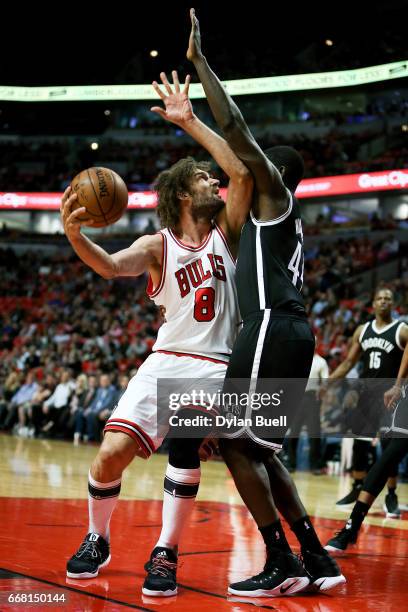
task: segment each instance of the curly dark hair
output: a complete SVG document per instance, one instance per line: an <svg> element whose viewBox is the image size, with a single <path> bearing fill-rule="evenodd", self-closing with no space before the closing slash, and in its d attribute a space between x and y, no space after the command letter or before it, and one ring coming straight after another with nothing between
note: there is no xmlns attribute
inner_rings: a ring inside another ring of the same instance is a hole
<svg viewBox="0 0 408 612"><path fill-rule="evenodd" d="M211 163L202 161L198 162L191 157L187 157L180 160L168 169L160 173L154 184L154 188L157 193L158 199L157 213L160 219L161 227L168 227L175 230L179 221L180 213L180 203L178 194L182 192L190 192L191 184L191 180L197 170L202 170L209 172L211 168Z"/></svg>

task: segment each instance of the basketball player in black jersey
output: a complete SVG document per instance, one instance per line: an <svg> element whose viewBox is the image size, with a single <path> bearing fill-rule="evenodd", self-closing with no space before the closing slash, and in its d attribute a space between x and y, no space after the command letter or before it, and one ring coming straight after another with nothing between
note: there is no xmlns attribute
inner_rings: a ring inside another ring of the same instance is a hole
<svg viewBox="0 0 408 612"><path fill-rule="evenodd" d="M363 485L363 481L367 474L370 450L372 449L372 438L376 436L380 428L384 412L383 395L390 386L390 381L396 378L401 362L402 354L408 340L408 326L403 322L392 319L393 301L393 293L390 289L379 288L375 293L373 303L375 319L363 325L358 326L354 334L350 350L346 358L330 376L329 380L342 379L361 359L363 367L357 405L353 411L356 415L353 432L359 436L354 440L352 466L354 482L351 492L337 502L338 506L356 502ZM385 510L388 518L398 518L400 514L396 492L398 464L391 467L388 483L388 493L385 500ZM380 440L384 450L388 443L388 438Z"/></svg>
<svg viewBox="0 0 408 612"><path fill-rule="evenodd" d="M254 139L239 110L207 63L202 53L198 20L191 8L192 27L187 57L194 63L214 117L230 147L251 171L254 181L254 195L251 214L243 228L239 247L236 278L239 304L244 323L232 353L225 384L228 390L228 379L248 379L249 391L257 389L260 379L304 379L303 388L296 399L299 403L309 374L314 352L314 337L307 321L301 291L303 272L303 241L299 205L293 194L303 174L303 160L295 150L289 147L274 147L264 153ZM245 596L280 596L301 591L312 583L315 589L326 590L346 581L336 563L324 550L300 500L292 479L275 454L282 446L282 439L266 438L263 432L250 427L238 438L220 440L220 447L240 494L255 520L266 544L267 560L263 572L247 580L230 585L229 593ZM277 507L289 523L301 545L304 567L291 551L279 519Z"/></svg>
<svg viewBox="0 0 408 612"><path fill-rule="evenodd" d="M393 386L384 393L384 405L389 410L393 410L392 421L386 435L389 442L380 458L369 470L350 516L343 528L334 535L328 542L325 548L330 551L344 552L350 544L355 544L362 524L371 506L383 488L391 470L395 468L408 452L408 344L406 342L397 378Z"/></svg>

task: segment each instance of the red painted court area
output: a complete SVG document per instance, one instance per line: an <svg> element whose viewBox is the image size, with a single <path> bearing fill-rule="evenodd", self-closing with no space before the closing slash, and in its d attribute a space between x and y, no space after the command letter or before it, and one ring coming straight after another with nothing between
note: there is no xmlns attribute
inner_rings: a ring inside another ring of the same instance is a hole
<svg viewBox="0 0 408 612"><path fill-rule="evenodd" d="M87 502L74 500L1 498L0 519L2 525L0 579L1 610L118 611L127 609L156 610L163 606L169 612L220 610L234 612L250 610L255 606L261 609L293 612L310 611L323 612L340 611L403 610L407 608L408 592L407 580L408 544L408 531L378 527L366 527L357 546L340 560L347 584L327 594L304 594L283 598L241 599L227 595L227 584L262 570L264 558L263 543L245 508L216 502L197 502L192 521L184 533L178 574L179 594L172 598L149 598L140 594L144 573L143 566L157 538L161 519L161 501L120 501L112 519L112 562L96 579L82 581L66 579L65 562L78 547L87 529ZM56 593L65 595L65 603L32 605L28 603L16 605L6 604L4 594L11 591L17 593ZM325 542L341 522L328 519L315 519L317 530ZM291 532L287 530L289 540L296 551L296 544Z"/></svg>

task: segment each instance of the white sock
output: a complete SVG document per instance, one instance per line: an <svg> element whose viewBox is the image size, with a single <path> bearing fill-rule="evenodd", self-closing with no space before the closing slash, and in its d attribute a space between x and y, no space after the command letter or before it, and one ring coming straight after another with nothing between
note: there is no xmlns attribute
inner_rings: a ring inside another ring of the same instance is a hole
<svg viewBox="0 0 408 612"><path fill-rule="evenodd" d="M110 538L109 527L111 516L119 497L121 482L121 478L108 483L101 483L94 480L89 471L88 482L88 498L89 520L89 527L88 531L101 535L108 543Z"/></svg>
<svg viewBox="0 0 408 612"><path fill-rule="evenodd" d="M162 518L162 528L160 536L156 546L174 549L178 546L181 534L184 527L190 516L198 490L201 471L200 467L193 469L176 468L168 464L164 482L164 492Z"/></svg>

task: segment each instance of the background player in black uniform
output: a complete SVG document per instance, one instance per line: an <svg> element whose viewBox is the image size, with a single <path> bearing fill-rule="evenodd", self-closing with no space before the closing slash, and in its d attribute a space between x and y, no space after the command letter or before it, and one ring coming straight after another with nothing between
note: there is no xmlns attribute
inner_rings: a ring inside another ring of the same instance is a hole
<svg viewBox="0 0 408 612"><path fill-rule="evenodd" d="M303 174L303 160L291 147L276 147L264 153L255 141L240 112L208 65L202 53L198 22L192 8L191 14L192 28L187 56L195 65L214 116L230 147L252 172L255 192L251 214L243 229L239 247L236 279L243 326L232 352L227 378L250 380L249 392L258 389L258 379L303 379L302 394L309 374L314 352L314 337L306 318L303 300L300 293L303 273L303 241L299 205L293 194ZM282 439L265 439L265 433L250 427L240 438L220 440L220 447L242 498L256 521L267 547L267 561L263 572L245 581L231 585L228 592L248 596L269 596L289 594L302 590L311 581L317 589L325 590L346 581L338 567L323 549L298 495L291 477L275 456L275 451L281 448ZM289 547L273 498L301 543L303 560L309 576Z"/></svg>
<svg viewBox="0 0 408 612"><path fill-rule="evenodd" d="M356 543L360 528L370 508L386 483L390 470L402 460L408 452L408 389L407 385L408 367L408 343L406 343L397 378L393 387L384 393L384 404L388 410L394 410L391 424L386 435L389 436L389 443L380 458L369 470L350 516L344 527L331 538L326 545L326 550L344 552L350 544Z"/></svg>
<svg viewBox="0 0 408 612"><path fill-rule="evenodd" d="M360 359L363 366L360 378L362 382L354 412L356 416L353 432L359 436L354 440L352 466L354 482L351 492L336 503L340 505L353 503L357 500L369 467L369 455L372 448L372 438L377 435L385 409L383 402L384 393L390 386L390 381L396 378L401 362L402 353L407 343L408 335L408 326L403 322L392 319L393 301L392 290L381 288L375 292L373 303L375 319L363 325L358 326L353 336L352 344L347 357L330 376L329 380L344 378ZM385 502L385 510L388 517L399 517L398 499L395 491L397 482L398 464L391 466L388 483L388 492ZM383 451L390 440L382 439Z"/></svg>

